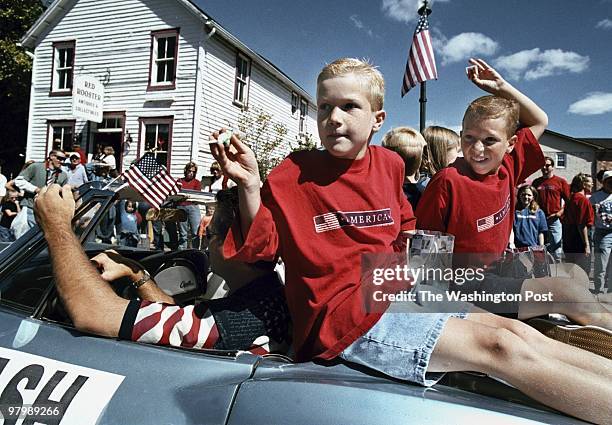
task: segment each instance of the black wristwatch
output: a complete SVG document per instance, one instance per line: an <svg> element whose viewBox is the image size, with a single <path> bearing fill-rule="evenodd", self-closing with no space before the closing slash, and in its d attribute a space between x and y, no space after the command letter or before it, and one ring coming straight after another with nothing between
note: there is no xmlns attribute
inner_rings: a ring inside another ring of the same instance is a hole
<svg viewBox="0 0 612 425"><path fill-rule="evenodd" d="M143 277L136 281L133 281L131 284L134 289L138 289L148 281L152 278L151 277L150 275L147 271L143 269L142 271L143 273Z"/></svg>

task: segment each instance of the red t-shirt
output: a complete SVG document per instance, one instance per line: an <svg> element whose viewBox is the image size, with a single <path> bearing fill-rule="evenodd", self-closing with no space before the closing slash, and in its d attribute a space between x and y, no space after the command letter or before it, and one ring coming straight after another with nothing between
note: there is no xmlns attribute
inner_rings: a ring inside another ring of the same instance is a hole
<svg viewBox="0 0 612 425"><path fill-rule="evenodd" d="M563 199L567 205L570 197L570 187L566 180L558 176L553 176L546 179L540 177L534 180L533 185L538 190L538 203L547 217L552 214L561 210L561 199Z"/></svg>
<svg viewBox="0 0 612 425"><path fill-rule="evenodd" d="M201 182L195 178L190 180L186 180L185 178L182 178L177 181L181 190L188 190L201 191L202 189ZM192 202L188 202L184 201L183 202L179 202L178 205L181 206L192 205Z"/></svg>
<svg viewBox="0 0 612 425"><path fill-rule="evenodd" d="M483 176L475 174L463 158L458 158L453 165L440 171L432 178L422 196L416 212L418 228L449 233L455 236L454 252L466 254L479 253L489 253L495 256L502 254L508 244L513 224L513 212L515 208L514 188L544 164L544 156L536 138L528 127L517 131L518 138L511 153L504 156L501 166L496 174Z"/></svg>
<svg viewBox="0 0 612 425"><path fill-rule="evenodd" d="M225 241L225 255L242 261L271 260L278 254L286 264L286 296L293 323L294 342L297 361L304 361L317 357L330 359L336 356L375 324L380 317L381 313L366 313L360 287L361 253L393 252L393 244L401 230L410 230L415 228L414 214L403 193L404 166L401 158L394 153L381 147L371 146L362 160L345 160L335 158L325 151L305 151L293 153L271 172L261 191L262 203L244 243L240 245L240 231L236 221Z"/></svg>
<svg viewBox="0 0 612 425"><path fill-rule="evenodd" d="M572 194L570 199L565 208L564 214L563 223L567 225L580 225L592 226L594 223L594 211L589 201L583 193L578 192Z"/></svg>

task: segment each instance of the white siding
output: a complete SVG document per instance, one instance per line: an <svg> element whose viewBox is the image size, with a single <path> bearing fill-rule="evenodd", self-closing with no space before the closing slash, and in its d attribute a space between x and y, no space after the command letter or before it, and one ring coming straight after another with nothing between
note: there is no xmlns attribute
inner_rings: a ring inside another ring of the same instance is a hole
<svg viewBox="0 0 612 425"><path fill-rule="evenodd" d="M47 133L47 120L71 119L71 97L49 97L51 79L52 41L76 40L75 73L94 75L101 79L110 71L110 82L105 88L104 111L126 111L125 128L134 140L122 163L127 164L136 157L139 134L139 117L173 116L172 155L171 165L173 174L181 175L182 167L191 157L191 148L197 51L202 25L197 19L174 1L160 0L122 0L78 0L59 22L43 37L35 49L36 59L36 78L34 82L34 95L31 105L33 109L31 129L28 142L28 158L39 160L44 158ZM179 27L179 44L176 89L164 91L147 92L150 56L151 31ZM75 132L86 131L85 122L77 120Z"/></svg>
<svg viewBox="0 0 612 425"><path fill-rule="evenodd" d="M34 66L27 153L27 159L41 160L46 156L48 120L71 120L71 96L50 96L53 42L75 40L75 74L93 75L102 80L110 70L110 81L105 88L104 111L109 112L126 112L124 140L128 133L133 141L122 160L124 168L143 151L144 139L139 144L139 118L173 116L171 159L171 174L181 177L184 164L192 158L197 160L201 168L199 174L208 174L208 167L212 161L208 145L209 133L221 127L235 127L241 109L232 103L234 87L236 48L217 34L207 38L208 29L200 19L182 6L180 1L166 0L72 0L62 5L67 11L39 37L35 49L36 60ZM251 61L250 84L248 106L263 108L289 129L287 140L294 143L300 121L291 114L291 87ZM151 31L179 28L179 42L176 86L175 90L147 91L150 57ZM85 122L77 119L75 133L91 154L92 138ZM306 130L316 135L316 105L309 104Z"/></svg>
<svg viewBox="0 0 612 425"><path fill-rule="evenodd" d="M205 167L206 173L212 160L209 147L209 137L212 132L223 127L236 128L238 118L241 112L241 108L233 103L236 55L238 50L214 35L204 43L204 50L201 63L203 77L200 137L200 161ZM285 124L288 130L286 138L288 142L280 147L277 155L285 157L290 151L290 143L294 145L299 128L299 120L291 114L291 97L292 89L261 68L258 64L252 61L249 86L248 103L248 108L261 108L271 115L273 121ZM316 105L309 103L309 115L306 121L306 130L317 137L316 122Z"/></svg>

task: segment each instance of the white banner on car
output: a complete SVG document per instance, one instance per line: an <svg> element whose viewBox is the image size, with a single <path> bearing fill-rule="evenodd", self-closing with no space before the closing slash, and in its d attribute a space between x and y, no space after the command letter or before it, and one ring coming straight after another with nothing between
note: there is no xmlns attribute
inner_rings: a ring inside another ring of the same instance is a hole
<svg viewBox="0 0 612 425"><path fill-rule="evenodd" d="M49 423L61 425L84 425L97 423L102 412L113 396L125 377L120 375L55 360L40 356L0 347L0 424Z"/></svg>
<svg viewBox="0 0 612 425"><path fill-rule="evenodd" d="M74 117L99 123L103 121L104 86L98 79L92 76L84 75L75 75L73 83L72 104L72 114Z"/></svg>

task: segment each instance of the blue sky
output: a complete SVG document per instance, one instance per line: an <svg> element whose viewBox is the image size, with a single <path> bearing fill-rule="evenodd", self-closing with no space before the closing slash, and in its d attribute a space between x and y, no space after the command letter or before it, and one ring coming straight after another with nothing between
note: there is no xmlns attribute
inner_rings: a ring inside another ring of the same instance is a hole
<svg viewBox="0 0 612 425"><path fill-rule="evenodd" d="M427 123L458 129L466 105L482 93L465 78L467 59L472 56L482 57L495 67L514 85L537 102L549 114L549 129L575 137L612 137L612 0L443 0L436 0L431 4L430 29L434 43L439 79L427 84ZM386 101L387 120L383 132L395 126L407 125L419 128L419 89L414 87L403 99L399 95L408 50L417 19L418 0L311 0L305 1L259 0L194 0L206 12L250 47L270 60L315 97L315 77L324 64L342 56L365 57L377 64L387 80Z"/></svg>

